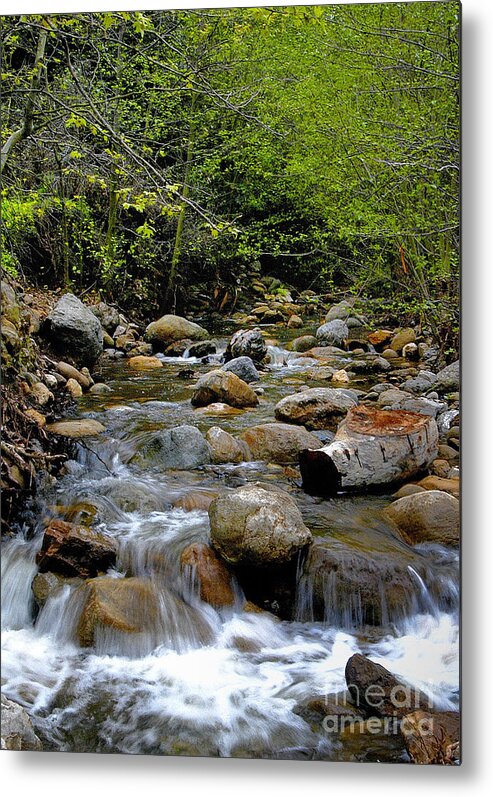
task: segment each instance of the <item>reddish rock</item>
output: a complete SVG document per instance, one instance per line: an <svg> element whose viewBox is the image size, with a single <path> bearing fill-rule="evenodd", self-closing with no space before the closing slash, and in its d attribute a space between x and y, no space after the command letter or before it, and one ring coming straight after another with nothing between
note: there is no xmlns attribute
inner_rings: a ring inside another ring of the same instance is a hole
<svg viewBox="0 0 493 797"><path fill-rule="evenodd" d="M50 571L67 576L78 576L84 578L90 578L114 565L116 560L116 546L113 540L92 530L60 520L52 520L45 531L41 549L38 553L36 559L40 572L46 572Z"/></svg>
<svg viewBox="0 0 493 797"><path fill-rule="evenodd" d="M215 607L228 606L233 604L235 599L231 576L226 566L209 546L203 543L194 543L185 548L181 556L181 568L192 568L198 581L200 598L205 602Z"/></svg>

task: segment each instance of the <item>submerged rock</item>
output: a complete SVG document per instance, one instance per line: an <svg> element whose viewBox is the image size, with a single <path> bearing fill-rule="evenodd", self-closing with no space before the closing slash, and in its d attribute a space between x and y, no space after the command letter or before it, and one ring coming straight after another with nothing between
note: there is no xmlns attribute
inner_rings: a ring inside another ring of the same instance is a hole
<svg viewBox="0 0 493 797"><path fill-rule="evenodd" d="M293 498L286 492L277 488L266 488L259 484L249 484L218 497L209 507L209 515L211 526L211 544L225 561L231 564L262 566L287 563L301 550L311 543L313 537L303 522L301 514Z"/></svg>

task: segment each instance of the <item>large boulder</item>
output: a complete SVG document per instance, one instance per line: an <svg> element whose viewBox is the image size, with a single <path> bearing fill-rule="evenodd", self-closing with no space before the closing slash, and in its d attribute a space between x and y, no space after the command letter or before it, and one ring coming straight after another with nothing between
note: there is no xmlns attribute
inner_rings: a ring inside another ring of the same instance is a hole
<svg viewBox="0 0 493 797"><path fill-rule="evenodd" d="M120 322L120 317L118 309L110 306L103 302L99 302L98 304L90 306L89 309L99 320L103 328L109 335L113 335Z"/></svg>
<svg viewBox="0 0 493 797"><path fill-rule="evenodd" d="M332 494L342 489L364 490L370 487L406 480L429 466L438 454L438 428L433 417L410 412L375 410L363 405L350 410L338 428L333 441L317 450L308 450L300 452L300 463L304 488L311 493L326 495Z"/></svg>
<svg viewBox="0 0 493 797"><path fill-rule="evenodd" d="M415 544L426 541L455 546L459 545L460 531L460 504L457 498L445 492L437 490L422 492L400 498L384 510L385 516L397 526L404 539L411 544Z"/></svg>
<svg viewBox="0 0 493 797"><path fill-rule="evenodd" d="M460 389L460 362L458 359L438 372L436 381L433 386L433 389L440 393L445 393L457 391Z"/></svg>
<svg viewBox="0 0 493 797"><path fill-rule="evenodd" d="M240 408L255 407L259 402L258 397L249 385L233 373L217 369L202 376L197 382L191 400L193 406L200 407L215 403L225 403L233 407Z"/></svg>
<svg viewBox="0 0 493 797"><path fill-rule="evenodd" d="M98 358L103 350L103 328L98 318L78 299L74 295L69 293L61 297L43 323L41 329L42 334L49 340L54 350L61 354L67 355L74 359L79 365L92 365Z"/></svg>
<svg viewBox="0 0 493 797"><path fill-rule="evenodd" d="M186 576L191 580L193 587L197 589L200 599L205 602L217 608L224 606L230 606L234 604L235 600L232 578L225 564L209 546L203 543L193 543L185 548L182 553L180 559L181 566Z"/></svg>
<svg viewBox="0 0 493 797"><path fill-rule="evenodd" d="M13 751L42 751L42 745L40 740L35 733L33 726L28 714L22 706L1 694L1 749Z"/></svg>
<svg viewBox="0 0 493 797"><path fill-rule="evenodd" d="M196 468L211 462L211 449L201 433L196 427L189 425L182 425L172 429L158 431L150 435L143 441L134 457L148 465L169 469L186 470Z"/></svg>
<svg viewBox="0 0 493 797"><path fill-rule="evenodd" d="M286 492L277 488L266 488L259 484L249 484L219 496L213 501L209 509L209 515L211 527L211 542L214 548L225 561L234 565L250 565L259 566L280 565L290 561L297 553L311 543L312 539L311 533L304 524L299 510L293 498Z"/></svg>
<svg viewBox="0 0 493 797"><path fill-rule="evenodd" d="M259 380L259 374L252 359L246 356L242 356L231 360L222 367L222 371L231 372L247 383L255 382Z"/></svg>
<svg viewBox="0 0 493 797"><path fill-rule="evenodd" d="M240 435L241 440L246 443L254 460L262 460L279 464L290 464L297 463L300 452L307 448L318 448L320 444L319 439L304 428L282 423L267 423L257 425L248 429Z"/></svg>
<svg viewBox="0 0 493 797"><path fill-rule="evenodd" d="M328 346L343 347L348 337L349 333L348 326L343 320L335 319L324 324L317 329L316 336L320 346Z"/></svg>
<svg viewBox="0 0 493 797"><path fill-rule="evenodd" d="M104 572L116 563L116 544L112 539L91 529L80 526L60 520L52 520L45 530L41 548L36 557L36 561L40 572L54 572L65 576L87 578L94 576L99 572Z"/></svg>
<svg viewBox="0 0 493 797"><path fill-rule="evenodd" d="M275 418L282 422L302 425L309 429L335 429L342 418L346 415L349 410L357 405L357 400L349 395L344 389L330 388L311 388L284 398L279 401L275 408Z"/></svg>
<svg viewBox="0 0 493 797"><path fill-rule="evenodd" d="M267 354L267 347L265 343L260 330L255 328L248 330L238 330L232 337L225 354L226 361L245 356L249 357L256 363L261 363L265 358Z"/></svg>
<svg viewBox="0 0 493 797"><path fill-rule="evenodd" d="M400 681L384 667L361 654L356 653L348 660L345 670L346 683L354 704L370 715L383 716L394 716L400 719L415 708L429 708L429 702L424 694Z"/></svg>
<svg viewBox="0 0 493 797"><path fill-rule="evenodd" d="M246 443L242 440L238 440L230 434L219 427L215 426L210 428L206 433L205 438L210 446L213 463L217 464L234 463L238 463L250 460L250 451Z"/></svg>
<svg viewBox="0 0 493 797"><path fill-rule="evenodd" d="M398 353L401 353L404 346L410 343L415 342L416 338L416 334L412 328L403 328L398 331L393 337L390 344L390 348Z"/></svg>
<svg viewBox="0 0 493 797"><path fill-rule="evenodd" d="M169 344L186 339L192 341L199 341L208 339L210 335L203 327L182 317L174 315L165 315L156 321L148 325L145 332L145 339L157 350L164 351Z"/></svg>

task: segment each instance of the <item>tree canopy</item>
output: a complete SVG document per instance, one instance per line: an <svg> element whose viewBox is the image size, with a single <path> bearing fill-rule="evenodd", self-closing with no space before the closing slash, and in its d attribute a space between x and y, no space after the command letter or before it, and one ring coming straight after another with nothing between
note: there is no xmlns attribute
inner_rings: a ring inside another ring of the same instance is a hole
<svg viewBox="0 0 493 797"><path fill-rule="evenodd" d="M459 4L454 1L435 2L107 13L2 17L2 260L5 269L26 274L42 283L101 289L131 305L145 302L152 309L185 309L197 295L211 296L218 287L246 285L253 265L289 284L328 291L339 285L364 296L395 297L417 302L437 326L456 315L459 269Z"/></svg>

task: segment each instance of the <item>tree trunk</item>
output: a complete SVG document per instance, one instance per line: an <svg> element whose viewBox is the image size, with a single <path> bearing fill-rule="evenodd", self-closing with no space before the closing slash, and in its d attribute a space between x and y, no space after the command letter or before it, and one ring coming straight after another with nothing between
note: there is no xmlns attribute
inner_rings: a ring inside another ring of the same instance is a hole
<svg viewBox="0 0 493 797"><path fill-rule="evenodd" d="M438 429L435 420L429 416L403 411L375 410L362 406L351 409L339 427L332 443L315 450L306 449L300 453L300 463L304 489L311 494L327 495L346 490L365 490L371 487L398 482L411 477L428 467L437 455Z"/></svg>

